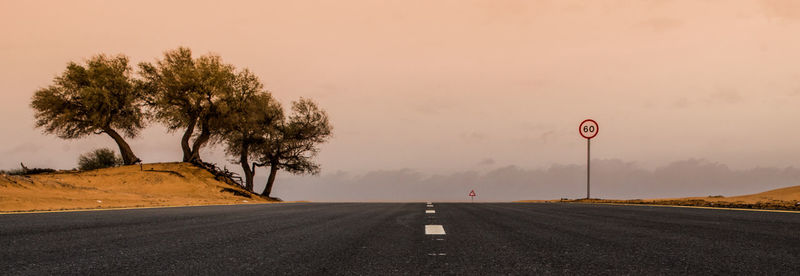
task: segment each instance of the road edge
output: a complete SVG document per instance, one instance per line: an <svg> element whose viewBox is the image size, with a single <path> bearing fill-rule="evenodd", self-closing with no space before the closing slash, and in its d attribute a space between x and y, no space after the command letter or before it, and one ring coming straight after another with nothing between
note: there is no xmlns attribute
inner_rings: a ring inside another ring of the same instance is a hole
<svg viewBox="0 0 800 276"><path fill-rule="evenodd" d="M149 209L166 208L194 207L213 206L222 206L245 205L255 205L276 204L299 203L305 203L308 201L300 201L298 202L293 201L289 202L264 202L242 203L220 204L210 204L188 205L178 205L156 206L129 207L109 208L98 208L78 209L56 210L25 211L0 211L0 215L30 214L53 213L80 212L105 211L124 210Z"/></svg>

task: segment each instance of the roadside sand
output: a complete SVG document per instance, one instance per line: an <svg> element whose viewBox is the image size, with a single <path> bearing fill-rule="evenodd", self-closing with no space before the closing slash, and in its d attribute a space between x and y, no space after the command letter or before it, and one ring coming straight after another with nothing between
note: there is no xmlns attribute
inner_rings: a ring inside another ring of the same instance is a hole
<svg viewBox="0 0 800 276"><path fill-rule="evenodd" d="M764 192L756 194L738 196L723 198L713 198L717 201L728 202L735 202L754 203L768 201L800 201L800 186L791 186L793 187L788 187ZM708 199L707 197L702 199Z"/></svg>
<svg viewBox="0 0 800 276"><path fill-rule="evenodd" d="M800 210L800 186L794 186L772 190L755 194L730 197L698 197L676 198L648 199L621 200L617 199L586 199L564 200L524 200L516 202L572 202L595 203L614 203L637 204L671 205L682 206L693 206L714 207L737 208L764 209L793 210Z"/></svg>
<svg viewBox="0 0 800 276"><path fill-rule="evenodd" d="M82 172L63 172L25 176L0 175L0 212L30 211L37 210L59 210L108 208L232 204L272 202L264 198L250 194L240 187L215 180L213 175L207 171L188 163L161 163L155 164L136 165Z"/></svg>

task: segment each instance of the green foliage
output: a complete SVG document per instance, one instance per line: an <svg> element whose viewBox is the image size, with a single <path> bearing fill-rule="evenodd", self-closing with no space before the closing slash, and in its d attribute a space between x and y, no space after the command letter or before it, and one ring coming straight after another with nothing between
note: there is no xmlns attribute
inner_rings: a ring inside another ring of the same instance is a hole
<svg viewBox="0 0 800 276"><path fill-rule="evenodd" d="M296 174L319 174L320 166L313 161L319 150L317 145L324 142L331 136L332 130L327 114L311 100L301 98L292 105L293 114L286 119L281 106L263 87L257 77L247 70L243 70L237 76L233 91L225 96L222 106L225 124L221 129L220 139L225 145L226 154L238 158L237 163L241 164L245 175L245 188L252 191L255 166L270 166L270 174L264 194L269 195L277 170L284 170ZM251 169L249 161L252 157L256 161Z"/></svg>
<svg viewBox="0 0 800 276"><path fill-rule="evenodd" d="M107 133L119 144L122 161L109 149L100 149L80 157L79 164L82 170L95 169L139 162L123 138L136 138L148 119L164 124L171 131L183 130L181 145L186 162L200 162L199 150L208 143L223 143L228 155L238 157L251 183L254 172L248 167L249 159L255 159L259 166L271 166L270 184L278 168L297 174L318 173L321 167L312 161L319 151L318 145L327 141L331 135L332 129L327 114L312 101L304 98L292 103L292 116L285 117L282 107L263 86L256 76L247 69L237 72L233 65L223 63L219 56L210 54L194 58L190 49L182 47L164 53L163 58L154 63L139 63L141 79L132 78L128 57L99 55L88 60L85 65L69 63L66 70L48 87L40 89L34 94L31 105L35 111L36 127L65 139L81 138L93 134Z"/></svg>
<svg viewBox="0 0 800 276"><path fill-rule="evenodd" d="M105 148L100 148L88 153L81 155L78 162L79 169L85 171L98 169L105 168L115 167L123 164L121 157L117 156L115 152L111 149Z"/></svg>
<svg viewBox="0 0 800 276"><path fill-rule="evenodd" d="M281 105L273 98L270 93L264 90L263 86L256 76L246 69L238 74L232 91L225 95L221 110L222 110L224 124L221 126L218 141L224 143L226 154L238 158L235 162L241 165L245 175L245 188L252 191L253 183L254 169L250 167L249 158L256 157L253 148L265 142L266 138L273 132L277 123L283 119L283 113Z"/></svg>
<svg viewBox="0 0 800 276"><path fill-rule="evenodd" d="M128 58L122 55L111 57L104 55L98 55L88 60L84 66L71 62L63 73L55 78L53 84L35 92L31 105L35 112L35 124L37 128L43 128L44 132L54 134L63 139L77 139L93 134L107 133L119 146L126 164L132 164L139 161L122 137L135 138L144 126L145 114L142 110L142 93L136 80L131 77L131 69L128 65Z"/></svg>
<svg viewBox="0 0 800 276"><path fill-rule="evenodd" d="M283 119L283 111L281 105L272 97L270 93L265 91L257 77L247 70L238 73L234 91L226 96L225 101L224 124L221 128L223 134L220 138L226 147L226 152L230 155L238 157L244 153L250 156L255 153L247 151L248 146L266 143L266 137L275 131L276 124Z"/></svg>
<svg viewBox="0 0 800 276"><path fill-rule="evenodd" d="M202 109L199 105L202 101L200 90L200 76L196 69L195 63L190 49L181 47L175 50L165 52L163 60L157 61L155 65L148 63L139 63L140 73L144 80L143 84L148 104L153 110L154 119L164 124L171 130L187 127L194 124Z"/></svg>
<svg viewBox="0 0 800 276"><path fill-rule="evenodd" d="M224 109L220 106L225 96L232 91L236 78L233 65L224 64L218 55L207 55L194 59L190 49L182 47L177 49L165 52L163 59L158 61L154 64L148 63L139 63L140 73L144 79L142 86L146 92L147 102L152 111L153 119L163 124L170 130L174 131L184 129L184 135L181 141L181 145L184 152L184 161L191 161L199 156L197 151L209 141L215 139L224 123ZM189 140L194 136L194 141L190 147Z"/></svg>
<svg viewBox="0 0 800 276"><path fill-rule="evenodd" d="M144 114L140 107L140 100L142 95L136 87L130 75L131 69L128 65L128 58L121 55L114 57L99 55L88 60L85 66L71 62L60 76L56 77L53 84L46 88L39 89L34 95L31 105L35 112L35 126L43 128L45 132L55 134L60 138L69 139L81 138L92 134L101 133L111 129L119 129L129 138L135 137L144 126Z"/></svg>
<svg viewBox="0 0 800 276"><path fill-rule="evenodd" d="M327 113L318 107L318 105L309 99L302 98L292 103L293 114L286 120L279 122L274 130L257 149L257 155L262 164L270 166L296 174L317 174L320 170L320 166L312 160L319 152L318 145L327 141L332 136L332 128Z"/></svg>

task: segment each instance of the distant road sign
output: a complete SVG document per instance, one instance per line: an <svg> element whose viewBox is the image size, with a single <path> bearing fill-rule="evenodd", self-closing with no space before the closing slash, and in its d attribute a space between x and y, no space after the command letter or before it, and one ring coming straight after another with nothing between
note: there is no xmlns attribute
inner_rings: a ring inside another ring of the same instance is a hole
<svg viewBox="0 0 800 276"><path fill-rule="evenodd" d="M475 191L474 190L471 190L470 194L469 192L469 196L471 197L471 202L474 202L474 198L476 195Z"/></svg>
<svg viewBox="0 0 800 276"><path fill-rule="evenodd" d="M476 194L474 190L470 190L472 191L469 193L469 196L473 197L477 195Z"/></svg>
<svg viewBox="0 0 800 276"><path fill-rule="evenodd" d="M590 197L590 180L591 164L590 145L591 139L595 137L599 133L599 128L598 123L591 119L585 119L579 126L579 133L583 138L587 139L587 199L591 198Z"/></svg>
<svg viewBox="0 0 800 276"><path fill-rule="evenodd" d="M587 139L591 139L595 137L598 133L599 132L599 128L598 123L591 119L587 119L582 122L579 127L579 132L581 136Z"/></svg>

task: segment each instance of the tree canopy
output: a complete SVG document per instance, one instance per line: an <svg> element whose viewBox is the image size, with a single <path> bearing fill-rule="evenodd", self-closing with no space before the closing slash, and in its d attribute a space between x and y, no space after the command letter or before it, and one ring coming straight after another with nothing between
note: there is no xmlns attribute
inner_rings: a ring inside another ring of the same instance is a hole
<svg viewBox="0 0 800 276"><path fill-rule="evenodd" d="M177 49L165 52L163 59L158 61L154 64L148 63L139 63L140 73L144 79L144 85L147 96L147 100L155 120L164 124L170 130L175 131L183 129L184 133L180 142L183 153L183 162L200 162L199 150L217 135L222 124L224 115L220 105L225 95L231 93L236 77L234 66L223 63L220 56L208 54L195 59L190 49L181 47Z"/></svg>
<svg viewBox="0 0 800 276"><path fill-rule="evenodd" d="M128 165L140 162L122 136L133 139L145 125L145 114L141 108L142 91L131 76L131 68L128 64L129 59L122 55L115 56L97 55L88 60L84 66L71 61L64 72L55 78L53 84L35 92L31 105L35 112L35 124L37 128L43 128L46 133L54 134L63 139L75 139L95 134L107 134L118 144L124 163Z"/></svg>
<svg viewBox="0 0 800 276"><path fill-rule="evenodd" d="M293 174L318 174L321 168L313 159L319 152L318 145L327 141L332 134L332 126L325 111L319 108L317 104L309 99L302 98L292 103L292 115L277 124L274 131L265 137L264 141L257 146L256 153L260 166L270 166L270 171L265 189L262 195L269 196L273 187L276 175L278 170L284 170Z"/></svg>
<svg viewBox="0 0 800 276"><path fill-rule="evenodd" d="M206 145L215 143L224 144L226 153L242 166L245 176L245 188L252 192L256 167L271 167L264 194L269 197L278 169L295 174L318 174L321 166L313 161L319 151L319 145L331 137L332 129L327 113L311 100L302 98L292 103L291 115L286 117L281 105L264 86L256 75L247 69L238 70L232 65L224 63L218 55L209 54L194 58L190 49L182 47L164 53L163 58L152 63L139 63L139 78L133 77L128 57L121 55L114 56L96 55L82 64L70 62L64 72L55 78L52 85L36 90L30 106L35 110L36 127L65 139L75 139L95 134L107 134L118 144L124 165L141 162L124 139L137 137L148 120L162 123L170 131L183 131L180 142L184 162L203 163L199 151ZM94 167L91 163L114 164L113 152L106 149L81 157L79 164L84 168ZM233 175L226 170L226 176Z"/></svg>
<svg viewBox="0 0 800 276"><path fill-rule="evenodd" d="M225 124L221 127L221 139L225 146L226 154L238 158L237 162L242 166L245 178L245 188L253 192L253 178L255 174L255 164L251 165L249 160L255 156L253 148L266 142L266 137L270 137L275 130L276 124L284 119L281 105L272 97L270 93L264 90L263 86L256 76L248 70L243 70L237 76L233 91L226 95L224 102L225 106L224 119Z"/></svg>

